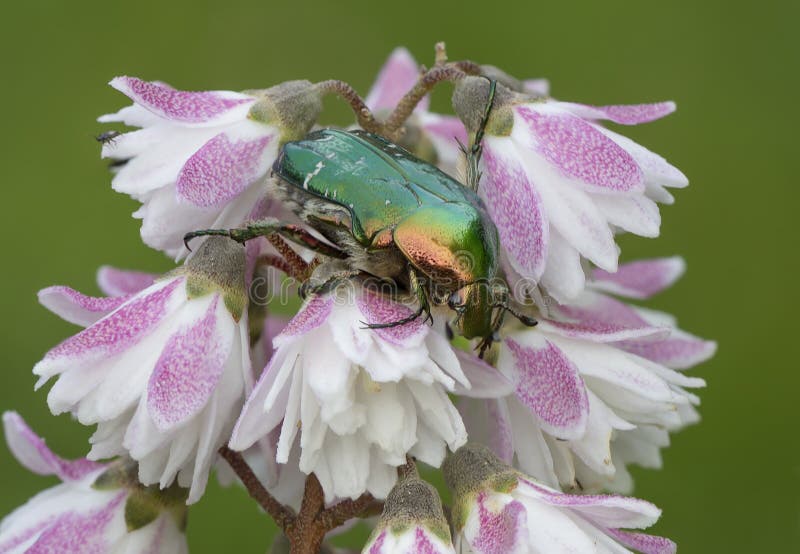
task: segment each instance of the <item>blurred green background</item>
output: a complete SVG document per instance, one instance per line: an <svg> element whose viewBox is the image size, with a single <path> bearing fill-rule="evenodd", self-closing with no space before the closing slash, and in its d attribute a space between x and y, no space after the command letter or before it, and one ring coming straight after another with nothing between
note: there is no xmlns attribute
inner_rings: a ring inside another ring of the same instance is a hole
<svg viewBox="0 0 800 554"><path fill-rule="evenodd" d="M0 21L0 53L3 73L0 181L3 187L3 279L0 331L3 373L0 407L19 410L56 450L74 456L84 453L87 431L66 417L52 418L45 409L45 392L34 393L30 369L45 351L76 330L36 304L35 291L50 284L68 284L95 293L94 272L101 263L157 271L171 268L170 261L139 243L138 223L129 217L136 203L112 191L93 136L102 130L94 118L128 103L105 83L119 73L163 80L183 89L241 89L266 86L290 79L344 78L365 94L383 60L396 45L406 45L422 63L431 63L434 41L446 40L450 56L495 64L520 77L548 77L558 98L597 104L675 99L680 110L668 119L623 132L674 162L691 178L691 188L677 193L677 205L663 208L662 239L624 239L623 258L682 254L690 267L683 281L651 304L677 314L684 329L720 341L718 357L695 372L710 382L703 394L702 423L675 436L661 472L637 471L637 494L662 506L665 514L655 530L676 540L683 552L800 552L800 449L797 346L797 209L798 39L798 2L667 1L520 2L515 8L504 2L359 1L251 2L77 2L34 0L4 4ZM272 529L242 491L211 485L207 497L190 512L189 540L193 552L264 552ZM1 448L0 453L0 514L6 513L53 480L29 475ZM348 113L339 100L328 101L325 121L343 123ZM446 106L445 93L435 103Z"/></svg>

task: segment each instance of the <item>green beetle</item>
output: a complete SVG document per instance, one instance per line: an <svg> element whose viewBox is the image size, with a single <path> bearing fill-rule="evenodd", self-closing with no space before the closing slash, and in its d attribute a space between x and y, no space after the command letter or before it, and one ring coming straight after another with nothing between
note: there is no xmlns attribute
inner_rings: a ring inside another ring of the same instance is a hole
<svg viewBox="0 0 800 554"><path fill-rule="evenodd" d="M277 232L322 254L342 260L353 274L363 273L401 283L416 295L419 301L419 310L407 319L378 326L401 325L424 314L430 315L430 301L447 304L458 313L456 324L459 333L468 339L481 337L481 353L490 345L508 307L508 290L503 282L497 280L499 243L497 230L477 194L438 169L382 137L362 131L323 129L309 134L305 139L285 144L273 167L275 190L300 218L337 248L325 245L302 232L299 228L270 220L253 223L242 229L200 231L188 234L186 238L210 234L224 234L242 242L251 238ZM531 325L536 321L511 311L525 323Z"/></svg>

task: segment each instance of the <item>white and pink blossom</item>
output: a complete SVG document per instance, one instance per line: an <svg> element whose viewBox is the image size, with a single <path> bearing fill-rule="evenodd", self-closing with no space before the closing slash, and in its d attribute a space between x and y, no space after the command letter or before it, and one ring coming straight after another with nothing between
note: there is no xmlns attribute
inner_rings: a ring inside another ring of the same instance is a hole
<svg viewBox="0 0 800 554"><path fill-rule="evenodd" d="M274 340L275 351L249 398L233 433L230 445L233 449L244 450L280 425L280 435L277 445L277 462L286 465L296 438L300 445L299 468L305 474L316 473L328 498L355 497L367 491L378 497L385 497L396 481L395 467L405 464L407 454L436 467L442 462L447 448L455 449L465 442L466 434L460 417L447 394L458 384L467 389L469 384L447 339L424 324L421 318L400 326L376 329L365 328L365 324L382 324L400 320L412 314L410 308L370 291L354 291L349 287L340 287L335 293L312 297Z"/></svg>
<svg viewBox="0 0 800 554"><path fill-rule="evenodd" d="M228 239L213 239L204 243L181 271L156 281L139 292L104 298L90 298L66 287L52 287L39 293L44 304L65 319L88 327L51 350L34 368L39 387L56 375L58 379L48 394L48 405L54 414L70 412L84 425L97 425L88 458L99 459L126 454L138 462L141 483L168 486L176 477L180 486L191 487L190 503L202 496L217 449L226 442L244 400L245 388L252 386L247 319L244 307L243 248ZM207 266L216 269L231 263L230 275L204 273ZM203 265L211 258L218 260L217 266Z"/></svg>
<svg viewBox="0 0 800 554"><path fill-rule="evenodd" d="M550 486L594 490L606 488L628 493L633 485L625 466L630 463L656 468L661 466L660 448L669 445L669 433L699 420L695 407L700 400L686 389L704 386L704 380L678 372L713 356L715 344L679 330L672 316L629 305L597 291L585 290L574 304L553 306L550 317L541 319L537 327L509 333L500 347L497 366L514 384L513 394L482 403L466 402L463 411L471 438L485 440L502 459L510 463L514 459L522 470ZM682 272L682 260L675 258L635 262L621 266L617 275L597 271L593 287L641 298L655 293L672 283ZM481 364L473 358L471 365Z"/></svg>
<svg viewBox="0 0 800 554"><path fill-rule="evenodd" d="M102 156L123 162L112 181L113 190L127 194L144 204L133 215L142 220L141 235L146 244L176 257L186 254L182 240L184 234L198 229L236 227L250 217L253 207L265 198L266 188L263 180L275 159L282 141L300 137L312 126L319 110L315 105L320 100L310 83L301 81L285 83L271 89L242 93L226 91L187 92L176 90L162 82L148 82L132 77L117 77L109 83L135 102L116 113L99 117L100 122L119 122L142 129L119 135L103 144ZM303 114L303 117L286 117L286 110ZM288 129L286 121L297 127Z"/></svg>
<svg viewBox="0 0 800 554"><path fill-rule="evenodd" d="M0 524L0 552L11 554L50 552L71 552L100 553L123 552L129 554L168 554L189 552L183 530L185 507L180 506L180 499L171 497L161 504L164 510L135 514L136 504L129 508L128 500L137 495L158 494L131 483L126 486L96 486L112 466L83 459L69 461L56 456L16 413L6 412L3 416L5 435L9 448L17 460L30 471L39 475L55 475L61 483L38 494L4 518ZM134 525L131 516L138 516ZM149 506L160 506L155 502Z"/></svg>
<svg viewBox="0 0 800 554"><path fill-rule="evenodd" d="M583 290L586 279L582 260L587 260L609 273L617 270L619 251L614 235L622 230L646 237L659 236L660 214L656 202L672 203L673 199L664 187L685 187L689 183L684 175L658 155L601 125L601 121L632 125L653 121L674 112L676 106L671 102L637 105L596 107L556 101L546 97L516 94L498 84L498 93L483 143L483 176L479 190L497 227L504 250L504 261L509 271L534 284L540 284L559 302L571 301ZM461 118L474 126L480 122L475 113L482 113L483 105L474 105L476 89L488 87L484 78L467 77L457 88L454 105Z"/></svg>
<svg viewBox="0 0 800 554"><path fill-rule="evenodd" d="M662 512L656 506L643 500L610 495L570 495L542 484L502 464L484 447L471 443L458 451L445 465L445 477L454 494L453 505L453 524L456 534L455 545L459 552L480 554L576 553L621 554L633 550L646 554L671 554L677 550L672 540L629 530L647 528L657 521Z"/></svg>

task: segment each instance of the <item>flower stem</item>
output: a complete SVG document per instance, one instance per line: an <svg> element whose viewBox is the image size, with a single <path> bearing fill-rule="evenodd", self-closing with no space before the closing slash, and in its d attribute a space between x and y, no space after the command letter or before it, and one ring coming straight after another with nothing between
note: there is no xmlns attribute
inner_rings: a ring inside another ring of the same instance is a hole
<svg viewBox="0 0 800 554"><path fill-rule="evenodd" d="M248 491L250 495L272 518L282 530L295 519L295 515L292 509L282 504L272 496L262 484L240 453L232 450L226 446L222 446L219 451L220 455L225 459L240 479Z"/></svg>
<svg viewBox="0 0 800 554"><path fill-rule="evenodd" d="M382 130L383 126L380 122L376 120L372 112L361 97L352 86L345 82L340 80L331 79L317 83L316 86L321 92L335 94L350 104L351 108L356 116L359 125L365 130L369 132L380 134Z"/></svg>

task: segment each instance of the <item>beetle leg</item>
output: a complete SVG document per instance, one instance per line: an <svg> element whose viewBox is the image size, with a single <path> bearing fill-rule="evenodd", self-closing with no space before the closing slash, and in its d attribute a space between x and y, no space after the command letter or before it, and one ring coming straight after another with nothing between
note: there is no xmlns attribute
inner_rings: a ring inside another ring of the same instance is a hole
<svg viewBox="0 0 800 554"><path fill-rule="evenodd" d="M305 281L301 285L299 291L300 296L305 299L309 295L316 294L328 289L337 287L340 282L346 281L363 273L361 270L347 267L336 267L344 262L333 261L322 265ZM317 273L321 270L328 273L320 277Z"/></svg>
<svg viewBox="0 0 800 554"><path fill-rule="evenodd" d="M417 297L419 303L419 307L414 313L407 317L393 322L374 324L370 324L364 323L364 328L376 329L377 328L389 328L404 325L414 321L425 313L425 322L433 323L433 318L431 312L430 305L427 292L420 282L416 273L413 268L409 267L409 286L411 290Z"/></svg>
<svg viewBox="0 0 800 554"><path fill-rule="evenodd" d="M189 242L194 238L202 236L226 236L240 243L259 237L266 237L274 233L278 234L293 242L325 256L342 259L346 258L346 254L337 248L323 242L298 225L281 223L276 218L268 218L263 220L252 222L241 228L229 229L209 229L190 232L184 236L184 243L189 251Z"/></svg>

